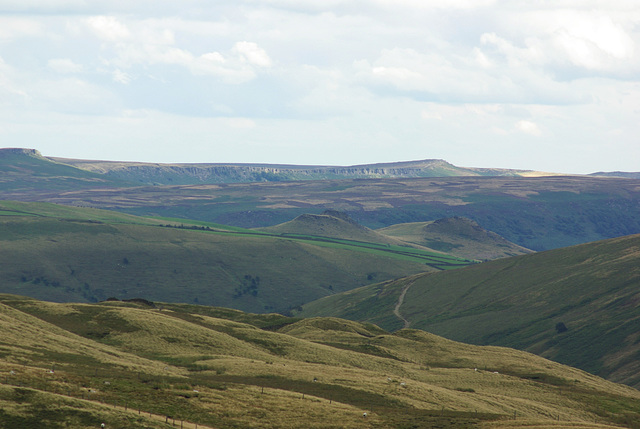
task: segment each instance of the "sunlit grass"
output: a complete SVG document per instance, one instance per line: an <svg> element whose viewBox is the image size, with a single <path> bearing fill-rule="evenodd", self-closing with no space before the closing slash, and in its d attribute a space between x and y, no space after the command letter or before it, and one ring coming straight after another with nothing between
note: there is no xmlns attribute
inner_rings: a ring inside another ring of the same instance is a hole
<svg viewBox="0 0 640 429"><path fill-rule="evenodd" d="M99 304L55 304L5 295L0 297L0 329L7 333L0 341L0 399L9 418L24 422L43 416L78 428L96 418L110 419L112 427L125 427L131 419L144 418L131 410L217 427L313 428L418 427L471 427L478 424L499 426L507 419L535 424L567 422L567 426L586 427L594 423L637 425L640 393L626 386L618 385L530 354L505 348L468 346L413 329L390 334L377 327L339 319L293 320L269 331L254 326L275 322L273 315L249 315L191 306L176 306L162 310L135 303L107 302ZM251 321L252 325L205 314L227 315ZM60 403L60 395L66 398L54 413L51 404ZM104 404L115 408L105 412ZM102 335L95 335L98 325Z"/></svg>

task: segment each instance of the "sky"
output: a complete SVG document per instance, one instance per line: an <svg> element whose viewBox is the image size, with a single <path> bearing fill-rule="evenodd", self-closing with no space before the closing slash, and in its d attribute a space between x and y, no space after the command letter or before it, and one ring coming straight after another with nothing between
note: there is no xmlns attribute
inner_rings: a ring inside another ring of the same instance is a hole
<svg viewBox="0 0 640 429"><path fill-rule="evenodd" d="M508 168L579 174L600 171L640 171L640 0L293 0L0 0L0 147L32 147L47 156L121 161L351 165L441 158L457 166Z"/></svg>

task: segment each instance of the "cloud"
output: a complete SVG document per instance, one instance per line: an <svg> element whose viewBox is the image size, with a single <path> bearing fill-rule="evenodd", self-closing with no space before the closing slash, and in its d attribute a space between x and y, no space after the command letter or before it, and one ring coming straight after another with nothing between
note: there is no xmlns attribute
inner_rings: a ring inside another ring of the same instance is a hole
<svg viewBox="0 0 640 429"><path fill-rule="evenodd" d="M226 118L225 121L229 127L239 129L251 129L256 127L256 123L254 120L247 118Z"/></svg>
<svg viewBox="0 0 640 429"><path fill-rule="evenodd" d="M34 19L22 18L3 16L0 15L0 41L8 41L27 37L31 37L43 34L42 25Z"/></svg>
<svg viewBox="0 0 640 429"><path fill-rule="evenodd" d="M58 58L56 59L52 59L47 62L47 67L52 70L58 73L68 74L79 73L84 71L83 65L76 63L70 59L66 58Z"/></svg>
<svg viewBox="0 0 640 429"><path fill-rule="evenodd" d="M520 120L515 125L516 129L526 134L536 136L540 136L542 133L540 129L537 124L531 121L525 120Z"/></svg>
<svg viewBox="0 0 640 429"><path fill-rule="evenodd" d="M255 78L260 70L271 67L272 61L267 52L256 43L249 41L237 41L227 51L217 50L197 54L191 47L181 45L176 39L175 34L176 28L188 32L188 28L182 20L148 20L124 22L114 16L95 16L86 19L87 29L101 41L102 63L117 68L113 73L115 81L127 84L131 79L127 71L137 67L154 66L173 66L180 67L196 75L214 76L227 83L238 84L247 82ZM202 32L202 27L196 26L198 35Z"/></svg>
<svg viewBox="0 0 640 429"><path fill-rule="evenodd" d="M128 74L118 69L117 69L113 71L112 75L112 79L116 82L123 84L128 84L132 81L132 77Z"/></svg>
<svg viewBox="0 0 640 429"><path fill-rule="evenodd" d="M640 10L630 11L616 10L614 2L611 9L602 10L601 8L587 9L569 9L559 8L533 9L521 14L514 14L500 32L495 31L482 34L481 44L486 48L490 47L503 56L508 64L520 63L535 67L543 68L553 73L563 74L564 78L582 78L584 74L617 77L624 77L640 71L640 61L637 54L637 45L640 40L637 31L637 24L640 18Z"/></svg>
<svg viewBox="0 0 640 429"><path fill-rule="evenodd" d="M132 36L130 31L126 25L122 23L116 18L112 16L95 16L87 18L87 23L89 27L100 39L111 42L116 42L129 40Z"/></svg>
<svg viewBox="0 0 640 429"><path fill-rule="evenodd" d="M245 59L249 63L261 67L270 67L272 62L265 50L260 48L256 43L244 41L236 43L233 48L232 51L238 54L240 57Z"/></svg>
<svg viewBox="0 0 640 429"><path fill-rule="evenodd" d="M544 144L557 146L559 160L575 140L595 148L614 141L636 155L640 101L640 4L634 0L450 0L325 0L231 0L147 1L25 0L0 2L0 127L17 130L16 121L31 124L15 135L16 142L28 141L40 125L84 122L107 130L129 119L120 135L132 143L136 138L167 142L166 159L171 160L171 128L186 133L195 122L199 129L189 133L190 140L217 157L228 140L235 143L223 149L230 156L248 140L255 142L255 158L286 156L310 163L317 159L356 163L430 157L458 159L468 155L466 165L474 164L480 146L486 163L499 162L508 167L505 156L533 160ZM76 126L59 127L42 135L60 132L59 147L81 135ZM131 119L122 112L152 112L156 114ZM205 136L220 135L215 145ZM336 150L321 149L328 140ZM541 136L532 147L530 136ZM617 155L617 159L627 161L633 157Z"/></svg>

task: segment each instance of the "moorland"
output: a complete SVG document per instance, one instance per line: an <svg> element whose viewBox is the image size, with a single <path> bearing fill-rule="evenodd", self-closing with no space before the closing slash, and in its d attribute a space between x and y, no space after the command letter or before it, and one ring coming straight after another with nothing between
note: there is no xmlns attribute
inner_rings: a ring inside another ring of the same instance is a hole
<svg viewBox="0 0 640 429"><path fill-rule="evenodd" d="M638 408L639 281L640 181L632 175L567 176L524 171L460 168L439 160L338 168L252 165L159 165L50 158L30 149L1 149L0 158L0 284L3 337L0 342L2 420L16 427L94 427L98 420L108 420L110 427L171 427L176 423L204 427L640 427Z"/></svg>
<svg viewBox="0 0 640 429"><path fill-rule="evenodd" d="M110 301L93 304L51 303L4 294L0 298L0 353L0 427L92 428L104 423L109 428L168 428L172 427L227 428L439 428L570 427L574 428L637 427L640 423L640 393L636 390L527 353L505 348L463 345L419 330L408 329L390 333L372 325L331 318L296 319L277 315L252 315L237 311L185 304L155 303L146 300Z"/></svg>
<svg viewBox="0 0 640 429"><path fill-rule="evenodd" d="M86 170L58 162L27 150L0 150L0 200L36 201L107 209L143 216L158 216L189 219L250 228L271 226L289 221L304 213L319 214L329 209L345 212L358 223L373 229L404 223L429 221L456 216L464 217L520 246L537 251L567 246L640 232L640 219L637 215L640 202L640 180L619 177L563 176L558 175L531 177L527 175L479 176L463 170L454 175L438 176L439 171L420 170L432 177L346 178L293 181L262 181L251 183L214 183L204 178L198 183L182 185L150 185L145 182L144 168L136 179L128 174L125 179L102 172Z"/></svg>

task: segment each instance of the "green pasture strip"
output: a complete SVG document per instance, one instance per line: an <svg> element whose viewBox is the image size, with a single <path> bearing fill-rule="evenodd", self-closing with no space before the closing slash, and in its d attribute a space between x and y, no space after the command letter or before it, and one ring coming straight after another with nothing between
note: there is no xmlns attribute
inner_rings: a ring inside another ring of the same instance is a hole
<svg viewBox="0 0 640 429"><path fill-rule="evenodd" d="M409 257L402 259L409 260L426 260L446 266L456 267L469 265L470 261L464 260L453 256L393 245L389 245L337 238L300 234L277 234L265 232L239 227L231 226L208 222L181 218L161 217L153 217L153 219L175 222L179 222L185 225L204 226L220 231L206 231L217 233L231 232L246 235L250 235L290 239L307 242L311 241L320 245L320 243L332 243L334 246L323 246L326 247L335 247L341 244L345 246L341 248L355 248L377 250L377 253L403 255Z"/></svg>
<svg viewBox="0 0 640 429"><path fill-rule="evenodd" d="M245 235L251 235L313 244L321 247L350 250L382 256L390 257L401 260L424 263L438 269L442 269L458 267L469 265L469 263L463 260L453 260L452 263L441 259L439 255L432 254L427 252L415 251L407 251L399 247L402 251L397 251L387 248L383 245L376 245L372 243L368 243L336 239L324 237L302 236L272 234L247 230L237 232L229 231L205 231L209 233L240 236Z"/></svg>
<svg viewBox="0 0 640 429"><path fill-rule="evenodd" d="M245 236L266 237L308 243L324 247L351 250L394 258L407 261L424 263L434 268L442 270L467 266L473 262L451 256L398 246L389 246L382 244L363 242L352 240L318 236L297 234L277 234L259 231L238 227L234 227L207 222L176 218L154 217L154 219L182 223L184 229L189 229L188 226L199 226L212 228L202 232L235 236Z"/></svg>
<svg viewBox="0 0 640 429"><path fill-rule="evenodd" d="M51 218L62 220L75 221L90 221L110 223L115 224L152 225L155 220L143 217L136 216L105 210L61 205L50 203L29 203L13 201L0 201L0 213L5 211L7 216L25 216Z"/></svg>
<svg viewBox="0 0 640 429"><path fill-rule="evenodd" d="M265 233L244 228L203 221L181 218L177 218L157 216L148 217L147 218L156 220L161 221L165 221L179 223L186 225L201 226L208 227L214 229L226 231L235 232L247 233L255 235L269 235Z"/></svg>
<svg viewBox="0 0 640 429"><path fill-rule="evenodd" d="M465 260L452 256L406 247L391 245L336 238L298 234L280 234L284 238L293 238L318 242L328 242L350 246L365 248L382 252L408 256L413 258L424 259L445 265L465 266L470 264L470 261Z"/></svg>

